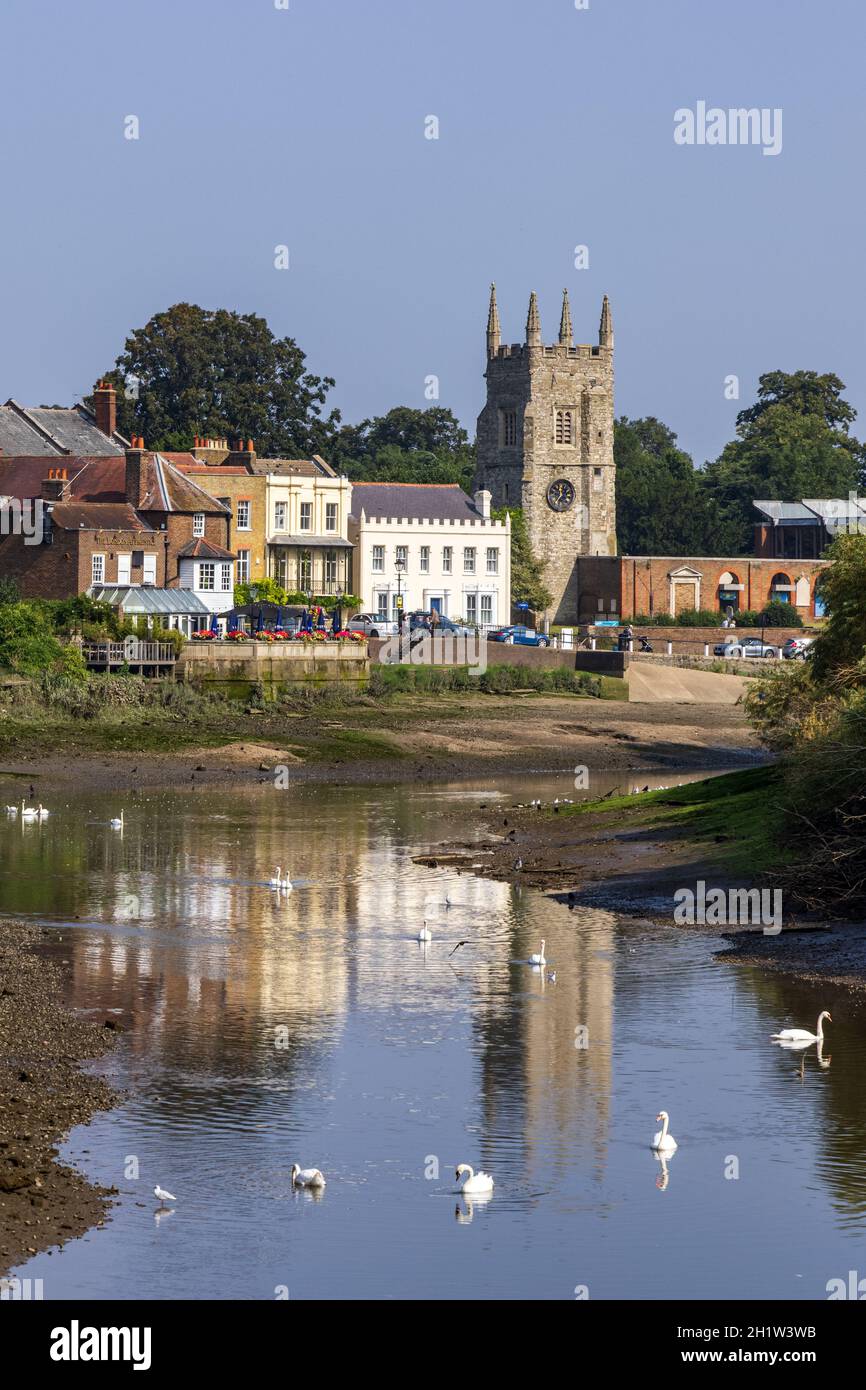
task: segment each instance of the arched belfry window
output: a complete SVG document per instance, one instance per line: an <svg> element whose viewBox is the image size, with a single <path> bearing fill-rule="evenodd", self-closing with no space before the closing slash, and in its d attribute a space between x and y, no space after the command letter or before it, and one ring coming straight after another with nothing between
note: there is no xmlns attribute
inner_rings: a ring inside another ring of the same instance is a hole
<svg viewBox="0 0 866 1390"><path fill-rule="evenodd" d="M574 417L572 409L555 411L555 443L559 445L570 445L574 443Z"/></svg>

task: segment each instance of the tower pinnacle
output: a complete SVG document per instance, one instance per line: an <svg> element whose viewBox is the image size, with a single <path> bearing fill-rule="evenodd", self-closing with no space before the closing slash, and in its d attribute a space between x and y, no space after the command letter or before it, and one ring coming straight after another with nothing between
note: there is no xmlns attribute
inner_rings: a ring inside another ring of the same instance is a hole
<svg viewBox="0 0 866 1390"><path fill-rule="evenodd" d="M500 323L496 298L495 285L491 282L488 320L487 325L487 346L488 356L495 356L500 344Z"/></svg>
<svg viewBox="0 0 866 1390"><path fill-rule="evenodd" d="M563 290L563 300L559 336L560 345L571 347L573 338L573 331L568 292L567 288Z"/></svg>
<svg viewBox="0 0 866 1390"><path fill-rule="evenodd" d="M530 298L526 329L526 345L540 347L542 344L540 318L536 293L532 291Z"/></svg>
<svg viewBox="0 0 866 1390"><path fill-rule="evenodd" d="M599 328L599 345L608 347L613 349L614 343L614 335L611 310L608 295L604 295Z"/></svg>

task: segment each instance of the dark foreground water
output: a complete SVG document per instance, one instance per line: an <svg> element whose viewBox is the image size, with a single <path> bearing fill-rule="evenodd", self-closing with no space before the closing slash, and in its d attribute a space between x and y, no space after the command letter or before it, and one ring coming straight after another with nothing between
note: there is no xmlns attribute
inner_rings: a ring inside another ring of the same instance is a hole
<svg viewBox="0 0 866 1390"><path fill-rule="evenodd" d="M866 1015L846 996L712 961L715 939L566 908L533 891L411 864L411 855L464 830L472 801L514 800L516 788L488 783L469 787L225 792L56 801L42 826L0 819L0 911L55 923L58 953L72 961L70 1000L80 1010L115 1011L127 1031L106 1066L130 1100L72 1135L63 1152L93 1179L120 1187L121 1197L108 1225L16 1271L44 1281L45 1298L572 1298L586 1290L591 1298L824 1298L828 1280L866 1272ZM779 1024L810 1026L825 1005L834 1013L823 1055L781 1053L767 1039ZM463 1160L494 1174L493 1200L471 1203L455 1195L454 1167ZM664 1166L648 1149L658 1109L667 1108L680 1149ZM291 1189L292 1162L322 1167L328 1183L321 1197ZM516 798L574 794L565 779L521 787ZM290 870L296 889L286 898L267 887L276 863ZM547 972L522 963L546 938ZM150 1194L158 1182L179 1200L167 1211ZM427 948L412 940L426 916L435 936ZM124 806L123 834L106 824Z"/></svg>

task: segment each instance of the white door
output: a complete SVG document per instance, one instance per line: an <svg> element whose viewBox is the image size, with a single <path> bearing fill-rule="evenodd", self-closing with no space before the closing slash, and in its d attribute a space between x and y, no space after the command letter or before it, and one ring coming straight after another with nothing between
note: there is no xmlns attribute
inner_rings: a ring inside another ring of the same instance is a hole
<svg viewBox="0 0 866 1390"><path fill-rule="evenodd" d="M131 554L118 554L117 559L117 582L119 586L129 585L131 581Z"/></svg>

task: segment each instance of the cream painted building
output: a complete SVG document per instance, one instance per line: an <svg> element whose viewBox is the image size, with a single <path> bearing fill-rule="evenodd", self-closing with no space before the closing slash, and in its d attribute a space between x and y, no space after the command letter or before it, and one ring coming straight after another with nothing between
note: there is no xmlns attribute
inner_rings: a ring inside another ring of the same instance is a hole
<svg viewBox="0 0 866 1390"><path fill-rule="evenodd" d="M268 555L268 573L289 592L300 592L323 596L352 592L352 546L348 536L352 488L348 478L336 475L323 460L316 458L310 461L280 462L263 460L256 468L272 462L266 477L265 508L265 543Z"/></svg>
<svg viewBox="0 0 866 1390"><path fill-rule="evenodd" d="M504 522L490 518L490 494L483 490L470 499L457 484L355 483L352 488L350 539L354 545L354 592L359 596L362 610L393 620L398 611L397 595L402 597L404 611L437 609L442 615L486 626L510 623L511 549L510 516Z"/></svg>

